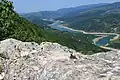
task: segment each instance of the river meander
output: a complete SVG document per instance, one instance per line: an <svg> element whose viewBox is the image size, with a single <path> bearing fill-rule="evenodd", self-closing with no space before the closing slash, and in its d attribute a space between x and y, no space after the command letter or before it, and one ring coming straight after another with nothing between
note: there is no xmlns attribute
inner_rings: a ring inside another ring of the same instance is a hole
<svg viewBox="0 0 120 80"><path fill-rule="evenodd" d="M80 32L84 34L91 34L95 35L97 34L87 32L80 30L74 30L74 29L63 26L60 21L55 21L53 24L47 25L54 29L56 29L62 31L75 32ZM109 44L110 40L117 36L118 35L113 34L115 33L111 34L113 33L109 34L108 32L107 36L100 39L95 42L95 45L100 46L104 46L108 44ZM101 35L107 35L104 33L97 33Z"/></svg>

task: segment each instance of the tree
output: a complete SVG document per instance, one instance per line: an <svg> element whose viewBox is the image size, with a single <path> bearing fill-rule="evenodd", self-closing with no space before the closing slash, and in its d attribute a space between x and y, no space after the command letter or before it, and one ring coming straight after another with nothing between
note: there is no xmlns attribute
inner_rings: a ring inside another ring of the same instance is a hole
<svg viewBox="0 0 120 80"><path fill-rule="evenodd" d="M12 18L15 14L13 12L14 7L13 6L11 1L3 0L1 0L0 3L0 31L1 35L0 33L0 39L6 38L8 35L11 35L9 34L13 32L10 30L13 23L14 23L12 19Z"/></svg>

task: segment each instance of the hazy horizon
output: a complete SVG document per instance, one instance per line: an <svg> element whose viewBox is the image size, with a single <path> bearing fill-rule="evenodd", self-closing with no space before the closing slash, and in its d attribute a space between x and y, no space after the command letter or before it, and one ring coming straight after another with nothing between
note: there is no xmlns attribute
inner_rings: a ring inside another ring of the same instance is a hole
<svg viewBox="0 0 120 80"><path fill-rule="evenodd" d="M37 1L31 0L32 1L20 0L12 0L14 4L15 8L15 10L19 13L27 13L31 12L44 11L51 10L55 10L63 8L75 7L84 5L93 4L105 3L109 3L120 2L120 0L99 0L101 1L96 0L92 1L94 0L83 0L85 1L77 0L70 0L72 1L68 0L49 0L51 1L43 0L45 1L41 0L43 1L35 0Z"/></svg>

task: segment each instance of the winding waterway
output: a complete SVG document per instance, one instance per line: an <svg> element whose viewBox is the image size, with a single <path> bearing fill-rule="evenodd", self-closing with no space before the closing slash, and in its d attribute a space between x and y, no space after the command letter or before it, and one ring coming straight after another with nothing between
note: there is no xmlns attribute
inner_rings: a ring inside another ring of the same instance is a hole
<svg viewBox="0 0 120 80"><path fill-rule="evenodd" d="M82 30L77 30L70 28L67 27L62 25L61 22L62 21L55 21L53 24L47 25L54 29L61 30L59 31L64 31L73 32L71 33L75 32L79 32L85 34L91 34L96 35L100 35L105 36L97 40L93 39L95 40L93 40L94 44L100 47L105 48L111 50L117 50L115 49L110 48L106 47L105 47L108 43L109 45L109 43L112 39L116 39L120 36L118 34L114 33L105 33L91 32L86 32ZM99 37L98 36L98 38L99 38Z"/></svg>

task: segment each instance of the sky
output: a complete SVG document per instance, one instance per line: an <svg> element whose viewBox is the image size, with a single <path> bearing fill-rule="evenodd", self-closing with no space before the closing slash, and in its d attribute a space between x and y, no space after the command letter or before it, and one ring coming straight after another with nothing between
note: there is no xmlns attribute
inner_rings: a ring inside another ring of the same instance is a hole
<svg viewBox="0 0 120 80"><path fill-rule="evenodd" d="M24 13L35 12L49 10L56 10L62 8L74 7L82 5L92 4L103 3L107 3L120 2L120 0L12 0L14 4L15 8L15 10L19 13Z"/></svg>

